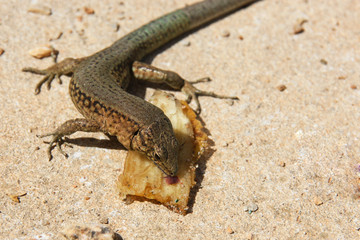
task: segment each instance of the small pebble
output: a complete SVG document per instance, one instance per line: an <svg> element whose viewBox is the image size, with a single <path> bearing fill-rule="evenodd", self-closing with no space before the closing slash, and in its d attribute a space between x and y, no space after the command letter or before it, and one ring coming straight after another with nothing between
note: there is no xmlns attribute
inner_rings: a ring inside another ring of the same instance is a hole
<svg viewBox="0 0 360 240"><path fill-rule="evenodd" d="M295 34L299 34L305 31L305 30L303 26L303 24L307 22L307 20L305 19L298 19L296 23L293 28L294 35Z"/></svg>
<svg viewBox="0 0 360 240"><path fill-rule="evenodd" d="M279 164L280 167L285 167L286 165L286 163L282 161L280 161Z"/></svg>
<svg viewBox="0 0 360 240"><path fill-rule="evenodd" d="M8 194L8 195L12 201L17 202L15 203L20 203L20 197L26 196L27 194L28 193L23 193L21 194Z"/></svg>
<svg viewBox="0 0 360 240"><path fill-rule="evenodd" d="M0 48L0 56L6 51L2 48Z"/></svg>
<svg viewBox="0 0 360 240"><path fill-rule="evenodd" d="M94 9L89 7L84 7L84 10L86 14L91 15L95 13Z"/></svg>
<svg viewBox="0 0 360 240"><path fill-rule="evenodd" d="M41 224L44 226L49 226L50 224L50 222L49 221L45 221Z"/></svg>
<svg viewBox="0 0 360 240"><path fill-rule="evenodd" d="M319 206L323 204L323 202L319 197L315 197L314 200L315 205Z"/></svg>
<svg viewBox="0 0 360 240"><path fill-rule="evenodd" d="M246 234L246 238L244 239L250 240L254 240L255 239L255 235L251 233L247 233L249 234Z"/></svg>
<svg viewBox="0 0 360 240"><path fill-rule="evenodd" d="M20 203L20 201L18 195L8 195L13 202Z"/></svg>
<svg viewBox="0 0 360 240"><path fill-rule="evenodd" d="M48 41L52 41L60 39L63 34L63 32L59 32L56 37L48 39L50 40Z"/></svg>
<svg viewBox="0 0 360 240"><path fill-rule="evenodd" d="M226 38L230 36L230 32L228 30L224 30L221 35L221 36Z"/></svg>
<svg viewBox="0 0 360 240"><path fill-rule="evenodd" d="M116 23L114 23L113 22L112 27L114 29L114 33L115 32L119 31L120 27L120 24Z"/></svg>
<svg viewBox="0 0 360 240"><path fill-rule="evenodd" d="M51 15L52 13L52 12L51 8L41 5L34 5L30 7L27 11L32 13L44 15Z"/></svg>
<svg viewBox="0 0 360 240"><path fill-rule="evenodd" d="M53 52L57 51L52 47L49 45L44 45L30 50L28 53L35 58L40 59L47 57L49 57L53 55Z"/></svg>
<svg viewBox="0 0 360 240"><path fill-rule="evenodd" d="M107 240L122 239L121 236L116 233L108 227L97 225L76 225L72 226L69 226L62 230L61 233L65 238L70 240L81 239L89 239Z"/></svg>
<svg viewBox="0 0 360 240"><path fill-rule="evenodd" d="M285 91L287 88L286 86L282 84L282 85L277 86L277 89L281 92Z"/></svg>
<svg viewBox="0 0 360 240"><path fill-rule="evenodd" d="M83 17L81 16L77 16L76 19L80 22L84 21L83 20Z"/></svg>
<svg viewBox="0 0 360 240"><path fill-rule="evenodd" d="M249 213L250 215L252 212L256 212L258 209L258 205L254 203L251 203L245 207L244 210L244 211Z"/></svg>
<svg viewBox="0 0 360 240"><path fill-rule="evenodd" d="M351 89L356 90L357 88L357 86L355 85L351 85Z"/></svg>
<svg viewBox="0 0 360 240"><path fill-rule="evenodd" d="M100 219L100 223L103 224L108 224L109 223L109 219L106 217L104 217Z"/></svg>
<svg viewBox="0 0 360 240"><path fill-rule="evenodd" d="M233 234L234 232L234 231L231 227L227 227L226 232L229 234Z"/></svg>
<svg viewBox="0 0 360 240"><path fill-rule="evenodd" d="M190 45L191 47L191 42L187 40L186 41L182 41L183 46L189 47Z"/></svg>
<svg viewBox="0 0 360 240"><path fill-rule="evenodd" d="M223 147L227 147L231 144L235 142L235 140L233 139L229 139L228 137L227 141L225 141L221 144Z"/></svg>
<svg viewBox="0 0 360 240"><path fill-rule="evenodd" d="M327 65L329 63L324 59L320 59L320 63L324 65Z"/></svg>

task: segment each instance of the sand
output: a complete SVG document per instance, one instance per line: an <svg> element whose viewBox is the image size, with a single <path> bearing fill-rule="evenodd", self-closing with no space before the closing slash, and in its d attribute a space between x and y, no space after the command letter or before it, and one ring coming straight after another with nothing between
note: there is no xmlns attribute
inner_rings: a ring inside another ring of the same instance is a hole
<svg viewBox="0 0 360 240"><path fill-rule="evenodd" d="M198 84L199 88L240 97L238 102L201 97L202 110L201 117L212 140L212 144L199 165L198 187L190 214L183 216L175 213L162 206L147 202L134 202L128 206L116 193L116 179L122 170L126 151L100 134L77 133L69 137L72 147L63 147L70 157L66 160L57 149L53 150L54 159L49 162L46 152L47 145L36 136L53 130L66 120L81 117L73 105L68 94L68 78L64 76L62 86L55 81L50 92L44 88L40 95L34 96L34 87L41 77L21 72L22 68L28 66L46 68L52 64L52 58L35 59L27 52L45 45L50 45L59 51L59 60L69 57L84 57L102 49L132 30L161 15L196 1L180 0L66 1L0 1L0 48L4 51L0 57L0 118L0 213L0 239L62 239L60 232L67 226L77 224L104 224L124 239L354 239L360 236L360 146L359 142L360 134L360 47L359 43L360 1L346 0L313 1L303 0L265 0L233 13L174 42L145 60L158 67L176 71L186 79L193 80L207 76L213 78L212 82ZM43 8L39 13L28 12L36 2ZM146 99L153 92L150 88L146 93ZM177 98L184 99L182 93L176 93Z"/></svg>

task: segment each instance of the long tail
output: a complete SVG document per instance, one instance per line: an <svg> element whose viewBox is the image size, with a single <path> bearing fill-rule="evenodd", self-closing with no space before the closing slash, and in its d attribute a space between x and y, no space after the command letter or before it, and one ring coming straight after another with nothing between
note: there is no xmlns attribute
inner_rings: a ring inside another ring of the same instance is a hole
<svg viewBox="0 0 360 240"><path fill-rule="evenodd" d="M256 2L256 0L209 0L202 2L191 5L182 9L189 17L190 21L189 29L192 29L210 21L217 18L229 13L237 9L245 6L251 3Z"/></svg>
<svg viewBox="0 0 360 240"><path fill-rule="evenodd" d="M141 58L155 49L163 45L176 37L201 25L249 4L259 0L206 0L175 11L161 17L149 23L130 33L123 38L113 44L113 46L121 47L123 49L127 49L130 51L126 54L131 54L136 59Z"/></svg>

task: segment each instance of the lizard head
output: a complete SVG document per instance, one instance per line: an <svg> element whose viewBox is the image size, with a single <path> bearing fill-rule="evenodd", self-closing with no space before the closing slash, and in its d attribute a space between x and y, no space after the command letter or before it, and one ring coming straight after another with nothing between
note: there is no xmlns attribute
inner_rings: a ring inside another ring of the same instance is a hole
<svg viewBox="0 0 360 240"><path fill-rule="evenodd" d="M163 171L166 175L170 176L174 176L177 172L178 168L178 157L179 145L177 140L175 137L171 123L169 119L165 117L153 122L150 126L140 129L133 138L131 142L131 148L136 151L140 152L145 153L147 157L155 163L159 169Z"/></svg>

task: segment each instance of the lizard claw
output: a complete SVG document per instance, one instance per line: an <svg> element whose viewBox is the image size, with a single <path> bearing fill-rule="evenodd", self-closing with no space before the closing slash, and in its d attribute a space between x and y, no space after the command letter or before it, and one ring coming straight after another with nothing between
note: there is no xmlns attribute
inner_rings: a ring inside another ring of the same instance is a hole
<svg viewBox="0 0 360 240"><path fill-rule="evenodd" d="M60 78L60 77L62 74L55 71L53 71L53 67L54 67L58 64L56 64L51 67L46 69L38 69L29 67L27 68L23 68L22 71L24 72L28 72L40 75L44 75L44 77L38 83L35 88L35 95L37 95L41 92L41 88L43 84L47 83L47 89L50 90L52 81L56 78L57 78L60 85L62 82Z"/></svg>
<svg viewBox="0 0 360 240"><path fill-rule="evenodd" d="M210 82L211 80L211 78L207 77L203 77L205 78L201 78L194 81L189 81L187 82L193 84L205 82Z"/></svg>
<svg viewBox="0 0 360 240"><path fill-rule="evenodd" d="M186 81L185 82L185 83L181 90L186 96L186 103L190 103L192 99L194 99L196 106L196 113L199 114L201 113L201 108L200 103L198 99L199 96L208 96L216 98L225 99L229 99L238 100L239 98L235 96L230 96L220 95L213 92L200 90L193 86L193 84L201 82L208 82L212 80L209 78L203 78L192 82Z"/></svg>
<svg viewBox="0 0 360 240"><path fill-rule="evenodd" d="M49 159L49 161L51 161L53 157L51 152L53 148L58 147L59 150L61 154L65 156L65 158L68 158L68 154L63 151L61 147L64 142L63 138L62 140L63 135L61 134L56 133L58 132L52 132L54 133L50 133L42 135L37 135L37 137L41 138L49 136L53 136L50 142L45 142L49 144L49 146L47 152Z"/></svg>
<svg viewBox="0 0 360 240"><path fill-rule="evenodd" d="M40 75L44 75L43 79L36 84L35 93L36 95L40 93L41 92L41 88L44 83L47 83L47 88L50 89L52 81L56 78L60 85L61 84L62 84L61 76L64 75L71 76L74 70L79 63L85 59L86 58L75 59L71 58L67 58L62 61L53 65L48 68L44 69L40 69L29 67L23 68L22 71Z"/></svg>
<svg viewBox="0 0 360 240"><path fill-rule="evenodd" d="M57 79L59 84L62 84L62 82L60 78L63 73L57 70L57 64L54 65L46 69L39 69L28 67L30 68L23 68L22 71L24 72L28 72L40 75L44 75L44 76L37 84L35 88L35 95L38 95L41 91L41 89L42 85L46 83L47 85L47 89L50 90L52 81L56 78Z"/></svg>

